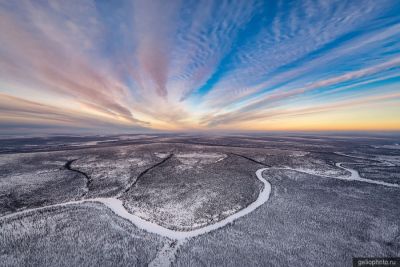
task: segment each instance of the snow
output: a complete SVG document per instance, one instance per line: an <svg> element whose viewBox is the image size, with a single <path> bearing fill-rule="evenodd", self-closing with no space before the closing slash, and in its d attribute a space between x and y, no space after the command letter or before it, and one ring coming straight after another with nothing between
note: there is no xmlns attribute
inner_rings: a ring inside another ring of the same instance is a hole
<svg viewBox="0 0 400 267"><path fill-rule="evenodd" d="M178 231L169 229L152 222L147 221L134 214L130 214L125 208L121 200L114 198L96 198L77 201L73 201L44 207L17 212L6 216L7 217L25 213L36 210L42 210L51 207L62 206L87 202L100 202L112 210L116 215L126 219L134 224L135 226L148 232L156 234L176 240L182 240L204 234L218 229L225 226L242 217L250 213L267 201L271 191L271 185L262 176L262 172L269 168L263 168L256 171L256 177L264 184L264 188L260 191L259 195L255 201L245 208L230 216L214 224L210 225L191 231Z"/></svg>
<svg viewBox="0 0 400 267"><path fill-rule="evenodd" d="M108 207L117 215L128 220L140 228L148 232L153 233L176 240L181 240L205 234L223 227L244 216L250 213L263 204L268 200L271 190L271 185L262 176L262 172L269 168L263 168L256 171L257 178L264 184L264 188L260 191L259 195L255 201L245 208L230 216L214 224L206 226L205 227L190 231L178 231L169 229L143 219L133 214L130 214L125 208L121 200L113 198L100 198L88 200L86 201L96 201L102 203Z"/></svg>
<svg viewBox="0 0 400 267"><path fill-rule="evenodd" d="M387 149L400 150L400 145L397 143L390 145L372 146L375 148L379 148L377 149L382 148Z"/></svg>
<svg viewBox="0 0 400 267"><path fill-rule="evenodd" d="M191 166L195 166L199 164L209 164L218 162L226 158L226 154L219 153L215 153L195 152L191 152L189 153L178 153L175 155L178 160L183 164Z"/></svg>
<svg viewBox="0 0 400 267"><path fill-rule="evenodd" d="M152 135L120 135L122 136L118 136L119 140L129 140L142 139L155 138L158 136Z"/></svg>
<svg viewBox="0 0 400 267"><path fill-rule="evenodd" d="M347 178L341 178L337 177L335 178L347 180L352 180L364 182L372 184L385 185L383 186L394 187L400 187L400 185L396 184L389 183L377 180L373 180L360 177L360 176L358 172L359 171L349 168L344 167L341 165L345 163L336 163L336 166L350 172L351 174L351 176Z"/></svg>
<svg viewBox="0 0 400 267"><path fill-rule="evenodd" d="M165 152L157 152L155 153L154 153L156 157L164 159L165 158L171 154L167 152L163 153Z"/></svg>
<svg viewBox="0 0 400 267"><path fill-rule="evenodd" d="M173 261L175 260L175 256L179 248L186 241L182 240L178 240L180 241L173 241L165 242L165 243L161 250L151 262L150 262L148 266L153 267L170 266Z"/></svg>
<svg viewBox="0 0 400 267"><path fill-rule="evenodd" d="M109 208L118 216L126 219L134 224L135 226L148 232L163 236L175 240L184 240L193 237L205 234L223 227L252 212L266 202L269 198L271 190L271 184L263 178L262 174L264 170L273 169L291 170L310 174L314 174L314 171L301 170L289 168L261 168L256 171L257 178L264 184L264 188L260 192L256 200L245 208L237 212L214 224L208 225L202 228L190 231L179 231L166 228L155 223L145 220L134 214L130 214L125 208L121 200L114 198L96 198L77 201L72 201L64 203L17 212L9 215L4 216L1 218L5 218L20 214L26 213L37 210L42 210L51 207L62 206L87 202L100 202ZM337 163L336 166L351 173L350 177L342 177L320 176L326 178L331 178L345 180L351 180L364 182L392 187L400 187L398 184L394 184L362 178L356 170L341 166L345 163Z"/></svg>
<svg viewBox="0 0 400 267"><path fill-rule="evenodd" d="M288 167L280 168L270 168L273 169L291 170L295 171L312 175L316 175L325 178L337 179L342 180L359 181L368 183L373 184L381 185L391 187L395 187L399 188L400 186L399 184L397 184L389 183L377 180L368 179L360 177L359 173L356 170L349 168L344 167L341 165L346 163L336 163L335 165L340 168L347 171L351 173L350 177L336 176L321 175L316 173L315 170L303 169L296 169Z"/></svg>

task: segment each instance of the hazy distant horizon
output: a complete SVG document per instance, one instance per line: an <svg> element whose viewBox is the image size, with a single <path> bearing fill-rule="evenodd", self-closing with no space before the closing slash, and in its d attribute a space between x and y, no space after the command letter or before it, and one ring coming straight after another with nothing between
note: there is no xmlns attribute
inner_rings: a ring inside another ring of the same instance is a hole
<svg viewBox="0 0 400 267"><path fill-rule="evenodd" d="M290 135L305 136L322 136L326 137L330 136L355 138L356 137L379 137L381 136L386 137L391 136L396 137L400 137L400 131L391 130L359 131L281 131L275 130L277 131L201 131L168 131L130 132L107 133L85 132L79 133L75 132L43 133L38 133L30 132L24 134L20 132L10 133L0 133L0 139L46 138L59 137L96 137L141 136L158 136L162 135L171 136L249 136L280 136L285 137Z"/></svg>

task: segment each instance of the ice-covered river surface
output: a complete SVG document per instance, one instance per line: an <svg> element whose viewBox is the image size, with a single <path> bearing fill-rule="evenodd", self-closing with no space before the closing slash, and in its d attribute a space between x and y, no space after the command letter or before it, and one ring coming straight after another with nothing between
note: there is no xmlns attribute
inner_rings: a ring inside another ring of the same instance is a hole
<svg viewBox="0 0 400 267"><path fill-rule="evenodd" d="M358 144L354 144L352 155L348 150L340 151L330 138L325 145L331 152L320 154L312 142L298 141L297 145L278 149L271 140L255 139L253 148L249 138L238 146L218 143L202 144L191 142L177 144L164 138L164 142L106 147L90 147L82 153L75 150L6 154L0 155L2 168L0 186L2 202L0 223L3 228L0 243L5 248L0 255L9 265L24 265L31 262L49 266L51 262L38 257L47 251L66 264L78 259L75 249L67 249L75 243L60 234L66 231L74 237L83 224L93 224L92 229L98 228L103 220L116 231L125 231L126 226L117 226L113 222L117 218L128 221L135 230L129 238L138 238L148 245L142 259L135 254L138 248L134 244L123 246L116 240L106 246L103 240L111 230L94 234L89 231L77 237L76 243L82 244L78 255L84 255L90 248L101 253L89 263L104 263L105 257L116 265L127 265L131 255L136 261L134 265L164 266L173 265L211 265L218 264L238 266L245 264L264 265L284 265L308 261L313 265L319 265L323 254L327 259L345 263L354 255L398 256L400 246L399 233L399 184L396 178L396 153L384 147L384 151L357 151ZM96 204L99 221L93 222L71 212L93 208L90 203ZM53 241L33 243L29 240L43 239L44 232L52 240L59 240L60 249L54 249ZM177 217L175 203L182 204L183 214ZM378 177L375 172L387 168L387 172ZM15 255L20 249L23 256L16 260ZM125 255L127 259L116 258L118 253ZM304 249L302 243L308 243L311 249ZM190 228L190 222L202 221ZM186 183L183 173L191 177ZM31 253L21 250L27 245ZM83 256L82 263L90 262ZM119 253L110 251L119 247ZM263 141L267 147L259 147ZM220 198L221 191L226 198ZM53 216L60 216L55 222ZM237 195L230 198L229 193ZM224 142L233 142L227 138Z"/></svg>

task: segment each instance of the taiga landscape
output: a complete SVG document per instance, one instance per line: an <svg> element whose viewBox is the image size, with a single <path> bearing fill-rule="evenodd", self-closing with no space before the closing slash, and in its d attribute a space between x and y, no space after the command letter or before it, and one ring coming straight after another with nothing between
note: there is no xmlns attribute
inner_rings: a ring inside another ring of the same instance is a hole
<svg viewBox="0 0 400 267"><path fill-rule="evenodd" d="M326 262L334 262L336 266L350 265L352 256L398 256L400 249L400 136L276 135L201 136L189 135L158 135L154 134L101 137L70 137L11 139L1 141L0 162L1 169L0 188L1 259L5 266L42 265L78 265L83 266L104 265L173 266L260 265L293 266L297 264L319 266Z"/></svg>
<svg viewBox="0 0 400 267"><path fill-rule="evenodd" d="M143 266L226 266L240 267L255 266L400 267L400 0L33 0L0 0L0 267Z"/></svg>

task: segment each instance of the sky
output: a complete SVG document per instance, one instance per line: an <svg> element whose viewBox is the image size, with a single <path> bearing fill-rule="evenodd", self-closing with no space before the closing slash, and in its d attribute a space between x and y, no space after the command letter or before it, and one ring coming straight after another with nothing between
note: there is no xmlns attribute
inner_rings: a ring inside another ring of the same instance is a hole
<svg viewBox="0 0 400 267"><path fill-rule="evenodd" d="M120 0L16 1L0 0L0 132L20 134L39 133L129 133L159 131L199 132L228 131L391 131L400 131L400 0L328 0L264 1L142 0L124 1Z"/></svg>

